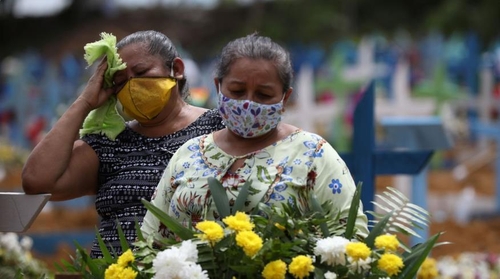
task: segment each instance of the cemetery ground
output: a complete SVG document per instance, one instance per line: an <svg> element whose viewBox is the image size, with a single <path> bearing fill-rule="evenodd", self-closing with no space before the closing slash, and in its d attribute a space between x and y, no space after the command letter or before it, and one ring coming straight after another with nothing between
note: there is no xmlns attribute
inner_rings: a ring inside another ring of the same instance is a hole
<svg viewBox="0 0 500 279"><path fill-rule="evenodd" d="M438 240L452 243L434 248L432 256L437 258L447 255L453 256L463 252L478 252L500 254L500 214L495 214L492 210L495 205L495 175L492 162L476 170L463 180L459 181L454 177L452 171L448 169L430 170L428 174L428 209L432 216L429 228L429 236L439 232L445 232ZM90 232L95 231L98 219L93 203L87 207L75 209L56 207L42 211L26 234L30 235L85 231ZM52 254L44 254L33 249L34 257L41 259L48 264L49 268L55 270L54 263L61 263L62 259L69 260L75 249L72 242L59 242L54 248ZM7 178L0 182L0 191L20 191L19 184L20 170L11 172ZM397 177L389 176L378 176L376 180L377 193L382 191L388 186L394 187L397 182ZM474 199L468 201L464 193L474 192ZM466 209L469 214L464 215L462 209Z"/></svg>

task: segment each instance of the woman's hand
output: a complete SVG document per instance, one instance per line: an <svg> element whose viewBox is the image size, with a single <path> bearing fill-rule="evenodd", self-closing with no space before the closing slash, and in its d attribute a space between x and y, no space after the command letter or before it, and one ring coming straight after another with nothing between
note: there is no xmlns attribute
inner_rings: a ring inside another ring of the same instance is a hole
<svg viewBox="0 0 500 279"><path fill-rule="evenodd" d="M104 74L107 68L107 62L105 57L100 63L98 67L87 83L87 84L83 91L78 98L80 100L85 102L88 106L90 110L96 109L105 103L108 99L115 91L113 87L104 89Z"/></svg>

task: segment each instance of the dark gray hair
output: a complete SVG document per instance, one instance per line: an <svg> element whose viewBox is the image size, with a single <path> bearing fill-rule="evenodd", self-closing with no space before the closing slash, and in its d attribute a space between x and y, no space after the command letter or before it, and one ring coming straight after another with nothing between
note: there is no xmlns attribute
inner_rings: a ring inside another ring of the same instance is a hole
<svg viewBox="0 0 500 279"><path fill-rule="evenodd" d="M223 49L219 57L215 67L215 78L222 80L228 73L233 62L240 58L263 59L272 62L275 66L283 86L283 93L291 87L293 76L293 71L289 53L281 46L267 37L261 36L256 33L244 37L236 39L228 43Z"/></svg>
<svg viewBox="0 0 500 279"><path fill-rule="evenodd" d="M164 34L160 32L151 30L145 31L139 31L131 34L120 40L116 45L118 49L128 45L138 43L145 44L148 50L148 53L162 58L166 68L171 69L173 59L180 56L176 48L170 39ZM186 75L184 74L182 79L178 81L181 94L182 98L187 98L189 94L189 86L187 82Z"/></svg>

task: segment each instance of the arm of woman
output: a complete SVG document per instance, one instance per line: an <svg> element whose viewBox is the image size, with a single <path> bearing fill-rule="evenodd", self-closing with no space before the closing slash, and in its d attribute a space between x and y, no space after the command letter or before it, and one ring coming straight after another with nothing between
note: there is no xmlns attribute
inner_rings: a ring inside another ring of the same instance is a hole
<svg viewBox="0 0 500 279"><path fill-rule="evenodd" d="M356 186L348 168L343 160L330 144L325 141L320 150L321 156L315 158L314 163L317 173L316 181L314 191L321 204L329 200L333 202L334 212L340 212L340 219L347 218L351 204L356 188ZM367 217L363 212L363 204L360 202L355 226L357 230L357 235L364 237L369 233L367 226Z"/></svg>
<svg viewBox="0 0 500 279"><path fill-rule="evenodd" d="M22 177L22 187L27 194L52 193L52 200L64 200L95 194L97 190L99 161L97 156L89 145L78 139L78 133L84 120L90 111L102 105L113 93L113 89L102 89L103 77L107 64L101 63L89 81L83 92L61 117L54 126L33 150L23 168Z"/></svg>

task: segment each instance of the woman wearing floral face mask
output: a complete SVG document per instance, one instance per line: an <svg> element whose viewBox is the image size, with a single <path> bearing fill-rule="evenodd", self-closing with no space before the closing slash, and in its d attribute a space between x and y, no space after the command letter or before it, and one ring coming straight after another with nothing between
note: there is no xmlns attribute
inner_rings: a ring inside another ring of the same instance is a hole
<svg viewBox="0 0 500 279"><path fill-rule="evenodd" d="M136 219L140 222L147 211L140 200L150 199L166 165L175 151L188 139L223 128L222 120L216 110L209 110L189 105L184 100L189 91L184 71L184 65L176 49L168 37L156 31L140 31L127 36L116 45L121 58L126 64L126 69L116 72L113 78L114 87L107 89L103 88L106 63L101 63L81 94L33 151L24 167L23 176L23 186L26 193L52 193L52 200L66 200L88 195L96 195L96 208L100 216L99 232L105 242L119 254L122 252L117 229L116 220L120 221L121 227L130 243L136 240ZM133 120L126 123L124 130L113 140L102 134L87 134L78 140L78 133L89 112L103 105L115 93L123 108L123 112ZM91 257L101 257L102 255L96 240L91 251Z"/></svg>
<svg viewBox="0 0 500 279"><path fill-rule="evenodd" d="M233 41L224 47L217 65L214 79L218 94L218 110L224 120L226 128L206 135L191 139L177 150L166 169L151 202L186 225L192 222L193 226L203 218L218 219L219 217L209 192L207 179L212 176L221 181L226 190L230 203L234 202L245 182L251 180L253 186L246 204L246 212L251 212L260 200L270 205L290 202L292 196L296 197L300 208L308 206L307 202L308 192L313 191L322 203L328 200L333 201L334 212L340 212L342 218L347 218L348 212L355 190L355 185L348 169L343 161L329 143L319 136L288 124L281 122L281 116L292 92L292 69L289 54L280 46L268 38L253 34ZM153 235L157 238L168 236L169 232L152 213L148 212L143 222L142 231L145 235ZM360 207L356 224L357 233L362 236L367 234L367 218Z"/></svg>

